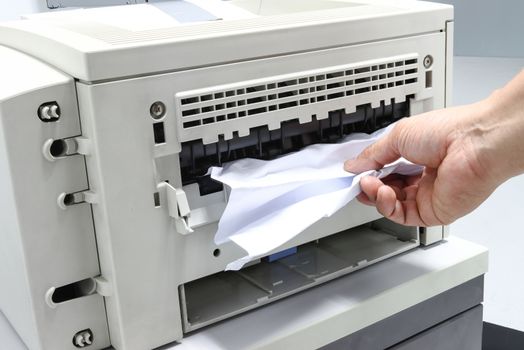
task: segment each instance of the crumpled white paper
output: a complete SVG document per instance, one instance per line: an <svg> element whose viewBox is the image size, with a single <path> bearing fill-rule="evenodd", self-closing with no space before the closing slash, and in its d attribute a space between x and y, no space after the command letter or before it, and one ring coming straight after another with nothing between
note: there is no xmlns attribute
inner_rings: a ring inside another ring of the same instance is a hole
<svg viewBox="0 0 524 350"><path fill-rule="evenodd" d="M227 265L226 270L238 270L246 263L254 259L264 256L285 243L322 218L330 216L347 204L361 192L359 182L361 177L369 175L381 178L394 173L413 175L420 173L424 168L401 159L377 171L370 171L357 175L344 171L343 164L345 160L354 158L370 145L389 132L394 125L371 134L352 134L336 144L318 144L307 147L300 151L269 161L248 158L229 163L222 167L212 167L209 171L212 178L229 186L231 190L227 206L220 220L214 243L221 244L232 241L247 251L247 255Z"/></svg>

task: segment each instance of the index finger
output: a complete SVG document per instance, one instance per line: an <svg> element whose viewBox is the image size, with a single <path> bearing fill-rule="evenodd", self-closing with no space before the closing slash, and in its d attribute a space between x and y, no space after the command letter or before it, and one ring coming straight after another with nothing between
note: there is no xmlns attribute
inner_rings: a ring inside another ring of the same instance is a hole
<svg viewBox="0 0 524 350"><path fill-rule="evenodd" d="M344 169L349 172L354 173L361 173L368 170L377 170L382 168L386 165L400 158L400 154L398 148L396 140L396 132L397 126L390 133L365 149L360 154L356 159L348 160L344 163Z"/></svg>

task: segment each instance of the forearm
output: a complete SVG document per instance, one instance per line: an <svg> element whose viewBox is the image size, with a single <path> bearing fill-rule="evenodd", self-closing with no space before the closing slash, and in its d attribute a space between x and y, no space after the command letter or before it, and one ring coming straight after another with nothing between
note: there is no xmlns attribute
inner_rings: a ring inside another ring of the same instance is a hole
<svg viewBox="0 0 524 350"><path fill-rule="evenodd" d="M486 99L478 103L479 115L469 131L473 141L479 150L479 156L486 167L491 168L489 172L501 182L511 177L524 173L524 70L511 81L501 89L496 91Z"/></svg>

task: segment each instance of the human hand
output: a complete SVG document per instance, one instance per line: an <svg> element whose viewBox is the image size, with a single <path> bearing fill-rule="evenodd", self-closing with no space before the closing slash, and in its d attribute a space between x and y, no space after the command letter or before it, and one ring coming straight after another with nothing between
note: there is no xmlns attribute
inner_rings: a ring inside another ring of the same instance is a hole
<svg viewBox="0 0 524 350"><path fill-rule="evenodd" d="M370 176L362 178L360 183L362 191L358 198L363 204L375 205L378 211L387 218L397 223L414 226L430 226L448 224L476 208L506 179L524 170L522 153L514 161L508 160L506 152L524 151L522 137L524 129L524 117L517 107L511 110L498 106L507 99L498 92L488 99L471 105L434 111L399 121L390 133L365 150L354 160L347 160L344 166L347 171L357 173L372 169L379 169L401 157L426 167L421 175L408 177L393 175L380 180ZM507 117L500 116L501 112L505 112Z"/></svg>

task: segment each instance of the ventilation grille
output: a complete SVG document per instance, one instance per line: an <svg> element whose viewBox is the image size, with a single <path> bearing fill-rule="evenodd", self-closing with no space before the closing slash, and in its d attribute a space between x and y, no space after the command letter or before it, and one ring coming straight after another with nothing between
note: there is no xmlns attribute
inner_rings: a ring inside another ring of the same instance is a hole
<svg viewBox="0 0 524 350"><path fill-rule="evenodd" d="M382 61L373 61L374 64L338 66L336 70L330 70L326 69L309 72L289 79L265 79L264 83L256 84L236 84L228 86L223 85L218 89L208 89L203 93L195 93L189 92L178 94L179 114L184 129L196 128L203 125L241 118L248 118L254 115L271 112L353 96L418 83L418 61L416 56L410 57L405 56L401 59Z"/></svg>

